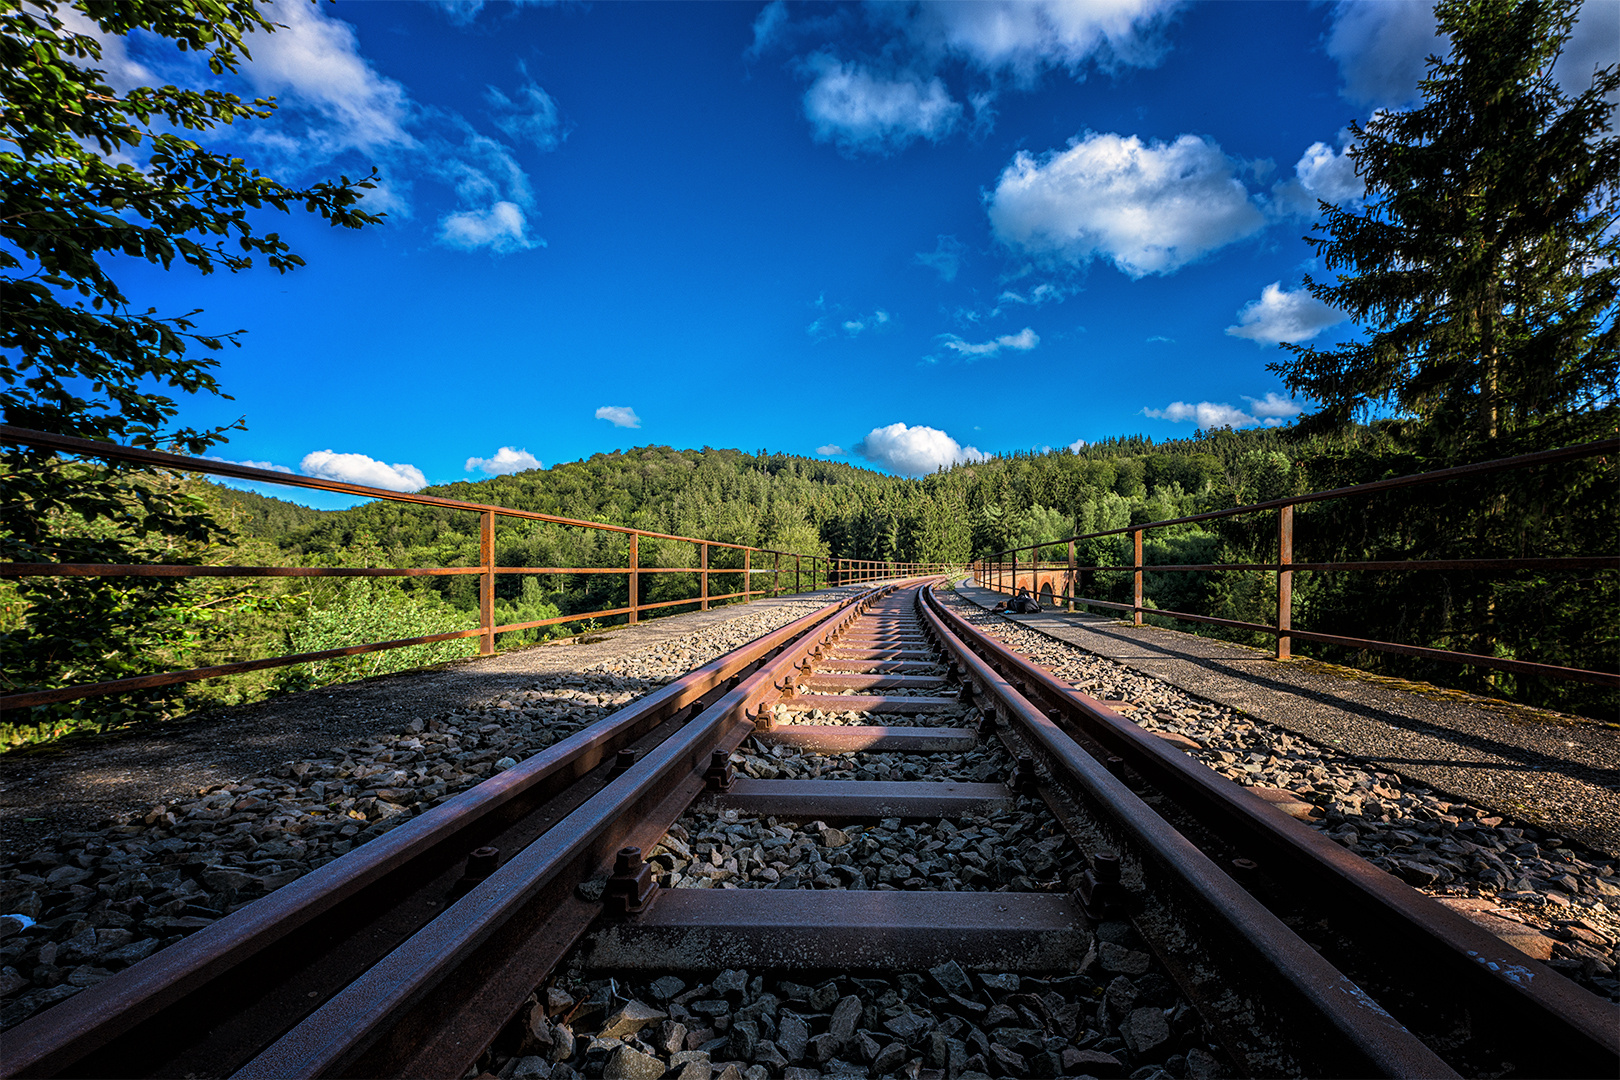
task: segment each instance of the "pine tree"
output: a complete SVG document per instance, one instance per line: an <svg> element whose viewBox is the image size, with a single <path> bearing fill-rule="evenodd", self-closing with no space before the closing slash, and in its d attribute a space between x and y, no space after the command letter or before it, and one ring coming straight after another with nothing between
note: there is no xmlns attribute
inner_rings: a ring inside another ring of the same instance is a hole
<svg viewBox="0 0 1620 1080"><path fill-rule="evenodd" d="M1288 344L1293 358L1269 366L1295 391L1321 402L1305 429L1339 429L1359 415L1392 411L1412 429L1417 445L1443 459L1466 460L1587 438L1613 425L1617 384L1616 300L1620 279L1620 235L1615 198L1620 182L1620 143L1610 134L1612 107L1605 99L1620 86L1615 66L1595 71L1589 88L1574 98L1560 90L1551 73L1576 18L1576 0L1443 0L1436 7L1440 30L1451 42L1449 57L1430 57L1421 106L1351 125L1354 161L1368 188L1364 210L1321 204L1324 217L1308 240L1337 282L1306 281L1314 297L1349 313L1366 331L1365 339L1327 350Z"/></svg>

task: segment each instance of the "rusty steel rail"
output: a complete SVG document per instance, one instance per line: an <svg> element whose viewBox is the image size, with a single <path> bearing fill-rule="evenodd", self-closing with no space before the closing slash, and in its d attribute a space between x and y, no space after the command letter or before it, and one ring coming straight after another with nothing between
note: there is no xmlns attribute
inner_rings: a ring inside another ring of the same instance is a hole
<svg viewBox="0 0 1620 1080"><path fill-rule="evenodd" d="M1148 614L1270 635L1276 639L1276 658L1289 659L1293 640L1314 642L1619 688L1620 674L1422 646L1302 630L1292 626L1292 575L1297 572L1373 572L1399 570L1523 572L1527 571L1620 570L1620 555L1553 557L1430 559L1424 560L1297 561L1293 558L1294 508L1298 506L1620 453L1620 438L1608 438L1579 445L1276 499L1215 511L1089 533L994 553L973 563L974 580L983 587L1010 594L1018 590L1021 574L1031 575L1031 593L1040 593L1042 570L1063 571L1063 589L1053 591L1053 601L1131 613L1132 624L1140 626ZM1257 623L1145 606L1143 573L1230 572L1271 572L1277 576L1275 624ZM1142 538L1150 530L1272 511L1278 511L1278 560L1247 563L1185 564L1145 564ZM1077 564L1075 542L1125 534L1132 538L1132 563L1082 567ZM1132 573L1132 602L1127 604L1080 596L1082 572ZM1042 564L1041 551L1066 543L1067 562ZM1031 556L1020 565L1019 554L1026 552Z"/></svg>
<svg viewBox="0 0 1620 1080"><path fill-rule="evenodd" d="M377 946L403 939L438 916L469 852L486 844L527 844L575 808L582 779L594 777L600 791L608 763L619 752L650 738L672 738L685 723L775 655L789 649L794 663L815 643L789 648L862 602L858 596L828 605L704 665L530 758L144 960L6 1032L0 1073L7 1077L144 1075L179 1061L181 1074L202 1066L193 1055L206 1054L205 1066L235 1068L375 960ZM367 942L358 947L341 944L352 938Z"/></svg>
<svg viewBox="0 0 1620 1080"><path fill-rule="evenodd" d="M1032 706L1015 711L1057 762L1049 742L1059 729L1095 747L1168 797L1200 823L1255 860L1291 899L1333 912L1357 939L1384 941L1373 949L1390 959L1389 969L1406 972L1418 987L1445 986L1447 995L1463 995L1522 1037L1534 1066L1524 1065L1528 1076L1613 1076L1620 1072L1620 1011L1510 945L1214 772L962 619L924 589L928 617L981 679L993 686L1013 685ZM1106 798L1116 801L1124 786L1087 765L1083 783L1112 789Z"/></svg>
<svg viewBox="0 0 1620 1080"><path fill-rule="evenodd" d="M477 566L405 568L332 567L198 566L184 564L0 563L0 579L32 577L420 577L474 575L479 576L479 616L477 628L259 659L0 695L0 710L27 708L97 696L137 691L291 665L476 637L480 656L494 654L496 635L590 619L624 617L632 625L648 612L694 604L702 611L721 601L800 593L807 573L809 589L943 571L946 567L923 564L848 560L669 534L440 497L399 492L218 461L58 435L0 424L0 443L28 446L54 453L97 457L156 469L197 473L326 491L385 501L480 514L480 558ZM496 565L495 522L498 517L621 534L628 538L626 567L513 567ZM621 575L627 578L627 605L498 626L493 613L497 575ZM639 564L639 541L644 539L690 544L698 550L700 565L688 567L645 567ZM643 603L639 594L642 574L694 574L699 594L676 600ZM741 567L710 566L710 548L740 552ZM740 576L742 589L711 594L711 576ZM770 575L770 589L754 589L753 577ZM771 566L752 566L755 554L771 556ZM788 574L794 579L791 591L781 588Z"/></svg>
<svg viewBox="0 0 1620 1080"><path fill-rule="evenodd" d="M892 584L818 614L813 627L585 802L575 812L513 858L444 913L236 1072L235 1078L460 1076L496 1035L539 981L586 931L602 909L601 901L584 901L573 892L577 883L606 873L626 844L649 850L705 786L704 775L716 754L729 755L754 729L752 709L775 697L778 687Z"/></svg>

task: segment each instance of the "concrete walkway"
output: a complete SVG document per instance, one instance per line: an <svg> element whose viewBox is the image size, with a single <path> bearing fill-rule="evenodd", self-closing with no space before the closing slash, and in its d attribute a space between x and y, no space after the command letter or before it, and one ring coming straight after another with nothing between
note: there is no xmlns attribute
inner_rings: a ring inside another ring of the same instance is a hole
<svg viewBox="0 0 1620 1080"><path fill-rule="evenodd" d="M1306 659L1279 662L1265 652L1206 637L1148 626L1134 627L1110 617L1052 611L1008 619L1154 677L1206 700L1221 704L1343 752L1372 767L1394 772L1513 818L1529 822L1612 855L1620 855L1620 725L1537 710L1424 684L1391 679ZM988 609L1006 596L961 580L955 590L962 597Z"/></svg>

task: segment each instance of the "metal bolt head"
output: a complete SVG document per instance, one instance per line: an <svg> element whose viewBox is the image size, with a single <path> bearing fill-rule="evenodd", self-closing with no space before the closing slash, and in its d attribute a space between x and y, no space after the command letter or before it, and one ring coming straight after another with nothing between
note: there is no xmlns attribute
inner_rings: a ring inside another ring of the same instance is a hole
<svg viewBox="0 0 1620 1080"><path fill-rule="evenodd" d="M617 875L633 874L642 865L642 850L636 846L628 846L619 850L616 855L613 873Z"/></svg>

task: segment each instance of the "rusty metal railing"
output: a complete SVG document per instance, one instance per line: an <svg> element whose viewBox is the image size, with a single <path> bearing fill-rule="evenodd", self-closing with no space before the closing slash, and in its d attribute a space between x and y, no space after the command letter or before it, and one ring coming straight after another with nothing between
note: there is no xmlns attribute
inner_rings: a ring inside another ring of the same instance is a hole
<svg viewBox="0 0 1620 1080"><path fill-rule="evenodd" d="M826 586L939 573L957 568L941 564L864 561L806 554L682 536L415 493L402 493L320 478L300 476L231 463L52 434L0 424L0 442L30 446L58 453L123 461L156 469L200 473L480 514L479 565L461 567L314 567L90 564L86 563L0 563L0 578L51 576L92 577L397 577L475 575L479 578L479 624L471 629L62 687L0 695L0 711L157 687L443 641L478 637L480 656L495 653L495 635L575 621L623 616L633 625L645 611L693 605L704 611L716 602L798 593ZM623 534L628 538L628 565L621 567L519 567L495 565L495 519L500 517ZM493 610L497 575L626 575L629 601L623 606L497 626ZM649 603L640 601L641 575L664 573L696 574L699 586L698 596ZM642 566L638 545L643 538L693 544L699 551L698 567ZM741 567L711 567L711 548L741 552ZM740 577L741 590L712 594L710 577ZM770 575L771 588L754 589L755 575ZM769 569L752 565L755 554L772 556ZM782 588L789 573L793 579L792 590Z"/></svg>
<svg viewBox="0 0 1620 1080"><path fill-rule="evenodd" d="M997 552L972 564L974 580L982 586L1012 595L1020 584L1020 574L1029 575L1032 594L1041 592L1041 575L1062 572L1062 592L1052 591L1055 602L1129 612L1133 625L1142 626L1145 614L1272 635L1276 640L1276 658L1289 659L1293 640L1313 642L1614 687L1620 687L1620 674L1414 645L1308 631L1293 627L1292 575L1296 572L1339 572L1399 570L1552 571L1620 569L1620 555L1551 557L1303 562L1293 559L1294 507L1301 505L1599 456L1620 451L1620 438L1609 438L1580 445L1500 459L1075 536ZM1278 513L1278 560L1273 562L1160 565L1143 563L1143 536L1148 530L1271 511ZM1221 572L1258 571L1276 573L1276 625L1145 607L1144 573ZM1128 534L1132 539L1131 564L1085 567L1076 565L1076 541ZM1080 596L1081 576L1095 571L1132 573L1132 602L1128 604ZM1041 563L1040 551L1067 543L1066 563ZM1030 555L1021 565L1019 555L1026 552Z"/></svg>

